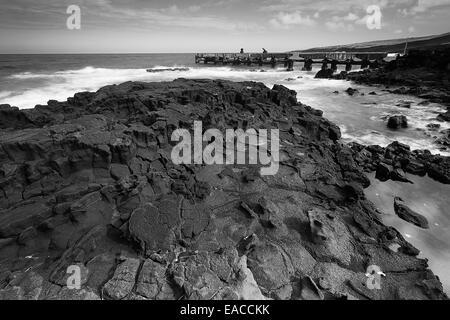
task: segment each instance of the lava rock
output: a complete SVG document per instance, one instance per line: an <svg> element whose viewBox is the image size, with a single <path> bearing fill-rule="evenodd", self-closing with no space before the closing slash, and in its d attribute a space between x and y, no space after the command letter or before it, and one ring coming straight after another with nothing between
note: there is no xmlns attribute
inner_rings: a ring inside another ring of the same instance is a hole
<svg viewBox="0 0 450 320"><path fill-rule="evenodd" d="M428 222L426 218L420 214L410 209L404 202L401 198L397 197L395 197L394 202L394 210L397 215L402 219L415 225L422 228L427 229L429 228Z"/></svg>
<svg viewBox="0 0 450 320"><path fill-rule="evenodd" d="M406 116L402 115L393 115L395 116L390 116L387 123L387 127L391 129L407 128L408 126L408 122Z"/></svg>
<svg viewBox="0 0 450 320"><path fill-rule="evenodd" d="M383 163L379 163L377 167L376 172L375 178L383 182L384 182L390 179L391 177L391 168L387 165Z"/></svg>
<svg viewBox="0 0 450 320"><path fill-rule="evenodd" d="M333 74L333 70L331 69L321 69L316 73L315 78L320 79L328 79L332 78Z"/></svg>
<svg viewBox="0 0 450 320"><path fill-rule="evenodd" d="M346 89L345 91L348 95L352 96L360 91L357 91L359 90L349 87L351 88Z"/></svg>

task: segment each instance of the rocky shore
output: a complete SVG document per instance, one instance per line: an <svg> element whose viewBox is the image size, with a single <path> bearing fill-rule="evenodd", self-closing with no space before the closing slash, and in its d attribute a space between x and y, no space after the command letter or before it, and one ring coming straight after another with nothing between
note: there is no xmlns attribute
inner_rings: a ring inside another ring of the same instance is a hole
<svg viewBox="0 0 450 320"><path fill-rule="evenodd" d="M438 115L438 120L443 121L450 121L450 49L437 49L433 50L412 50L406 55L389 62L383 66L378 68L364 70L360 72L346 73L337 74L332 77L337 78L350 80L360 84L371 85L385 85L388 92L399 94L406 94L416 96L426 100L424 103L436 102L448 106L447 112Z"/></svg>
<svg viewBox="0 0 450 320"><path fill-rule="evenodd" d="M386 147L341 144L339 128L322 117L322 112L297 102L296 93L276 84L271 90L260 83L181 79L166 83L129 82L105 87L96 92L80 92L65 102L49 101L47 105L24 111L7 105L0 106L0 299L380 299L447 299L439 279L428 269L427 260L417 258L419 251L406 241L398 231L383 224L380 215L365 197L362 190L371 183L363 171L376 171L380 179L406 179L404 173L425 174L449 184L450 163L425 152L411 152L407 146L396 144ZM171 133L177 128L192 129L194 120L201 120L204 128L280 128L280 168L275 176L261 176L256 165L174 165L169 157L172 148ZM380 290L368 290L366 270L371 265L379 266L383 273ZM70 290L67 286L69 266L78 266L82 272L80 290ZM408 210L401 206L401 214L408 218Z"/></svg>

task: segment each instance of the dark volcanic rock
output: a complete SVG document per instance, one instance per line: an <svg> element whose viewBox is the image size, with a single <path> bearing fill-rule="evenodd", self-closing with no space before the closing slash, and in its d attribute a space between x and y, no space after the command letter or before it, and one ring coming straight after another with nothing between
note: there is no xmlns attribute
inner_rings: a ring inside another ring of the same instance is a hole
<svg viewBox="0 0 450 320"><path fill-rule="evenodd" d="M259 83L180 79L169 83L130 82L104 87L94 93L81 92L64 102L49 101L48 105L22 111L5 105L0 107L0 298L38 299L262 299L266 297L280 299L367 298L367 288L363 287L367 265L376 264L388 275L383 280L383 288L374 298L446 299L438 280L428 269L427 262L414 256L418 253L397 233L383 225L377 212L361 191L370 183L362 170L377 164L384 158L396 169L412 164L404 159L410 157L426 163L427 172L441 179L448 176L448 162L427 154L414 155L400 145L394 145L387 151L380 147L349 146L341 144L339 128L322 117L322 112L299 103L294 92L278 85L270 89ZM174 165L170 157L172 147L171 134L177 127L192 130L194 120L203 121L203 129L252 128L280 128L281 158L278 174L262 177L256 165ZM66 288L68 266L78 266L82 271L81 291ZM388 252L383 248L394 242L403 250Z"/></svg>
<svg viewBox="0 0 450 320"><path fill-rule="evenodd" d="M440 144L447 147L450 147L450 129L445 129L447 130L443 130L440 132L440 136L436 141L436 143Z"/></svg>
<svg viewBox="0 0 450 320"><path fill-rule="evenodd" d="M356 93L358 93L358 90L357 89L349 88L344 91L349 95L352 96Z"/></svg>
<svg viewBox="0 0 450 320"><path fill-rule="evenodd" d="M387 165L383 163L379 163L376 170L376 178L381 181L384 182L390 179L391 177L391 168Z"/></svg>
<svg viewBox="0 0 450 320"><path fill-rule="evenodd" d="M395 116L390 116L387 123L387 127L391 129L406 128L408 127L408 124L406 116L402 115L393 115Z"/></svg>
<svg viewBox="0 0 450 320"><path fill-rule="evenodd" d="M351 144L354 159L359 166L363 167L366 172L379 171L376 175L379 180L386 181L389 170L389 178L405 182L411 182L406 176L406 173L422 176L427 175L433 179L446 184L450 184L450 157L438 155L433 155L427 150L418 150L410 151L409 146L397 142L393 142L385 148L378 146L363 146L356 143Z"/></svg>
<svg viewBox="0 0 450 320"><path fill-rule="evenodd" d="M400 218L417 226L425 229L429 228L428 222L426 218L425 217L410 209L404 202L401 198L397 197L394 200L394 208L395 212Z"/></svg>
<svg viewBox="0 0 450 320"><path fill-rule="evenodd" d="M437 118L438 120L443 121L450 121L450 110L447 110L447 112L439 114Z"/></svg>
<svg viewBox="0 0 450 320"><path fill-rule="evenodd" d="M409 50L408 54L387 63L382 68L372 69L368 69L358 72L348 73L345 78L360 84L395 86L398 88L389 91L396 94L405 94L417 96L430 102L434 102L448 105L450 102L450 88L449 84L450 76L447 67L450 62L450 50L447 46L440 49L432 48L428 49L426 48L419 50ZM450 112L439 114L438 119L442 121L450 121ZM342 78L336 75L332 78Z"/></svg>
<svg viewBox="0 0 450 320"><path fill-rule="evenodd" d="M322 79L328 79L332 78L333 74L333 70L331 69L321 69L316 73L315 78Z"/></svg>

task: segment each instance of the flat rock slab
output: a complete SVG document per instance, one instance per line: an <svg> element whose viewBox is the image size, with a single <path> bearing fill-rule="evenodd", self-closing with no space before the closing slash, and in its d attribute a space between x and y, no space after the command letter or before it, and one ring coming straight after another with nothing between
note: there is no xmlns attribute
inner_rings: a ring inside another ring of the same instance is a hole
<svg viewBox="0 0 450 320"><path fill-rule="evenodd" d="M428 220L422 215L416 212L409 208L401 198L397 197L394 200L394 210L397 215L402 219L415 225L422 228L427 229L429 228Z"/></svg>

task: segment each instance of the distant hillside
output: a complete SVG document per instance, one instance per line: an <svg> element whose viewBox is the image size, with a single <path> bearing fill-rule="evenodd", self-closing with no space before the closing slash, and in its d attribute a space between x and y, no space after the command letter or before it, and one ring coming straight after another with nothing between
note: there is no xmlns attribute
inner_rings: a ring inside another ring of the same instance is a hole
<svg viewBox="0 0 450 320"><path fill-rule="evenodd" d="M390 52L402 52L405 47L405 43L408 42L408 49L427 48L446 46L450 46L450 33L444 33L446 34L409 38L383 40L367 42L333 46L312 48L305 50L296 50L292 52L304 52L313 51L317 52L326 51L334 51L359 52L363 51Z"/></svg>

